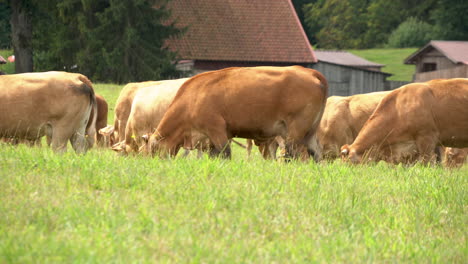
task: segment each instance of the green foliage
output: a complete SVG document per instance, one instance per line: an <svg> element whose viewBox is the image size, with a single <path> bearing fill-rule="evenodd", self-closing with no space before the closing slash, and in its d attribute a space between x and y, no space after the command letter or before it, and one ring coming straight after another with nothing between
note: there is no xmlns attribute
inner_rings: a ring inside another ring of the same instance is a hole
<svg viewBox="0 0 468 264"><path fill-rule="evenodd" d="M435 22L435 28L437 35L437 39L444 40L468 40L468 17L466 13L468 9L468 1L456 0L439 0L437 8L431 13L432 17Z"/></svg>
<svg viewBox="0 0 468 264"><path fill-rule="evenodd" d="M384 0L369 1L367 0L320 0L313 3L306 4L304 8L305 12L305 27L307 32L315 32L315 40L313 44L318 47L331 49L354 48L368 48L381 46L386 43L390 33L394 30L404 21L410 17L415 17L422 21L429 23L430 16L428 15L437 7L437 0L417 0L413 1L401 0L390 1Z"/></svg>
<svg viewBox="0 0 468 264"><path fill-rule="evenodd" d="M10 48L11 44L11 36L10 17L11 11L8 2L4 2L0 1L0 49L5 49Z"/></svg>
<svg viewBox="0 0 468 264"><path fill-rule="evenodd" d="M433 27L429 24L425 22L419 20L413 17L412 17L399 25L397 29L393 31L388 40L388 47L393 48L419 47L424 45L433 39L434 33Z"/></svg>
<svg viewBox="0 0 468 264"><path fill-rule="evenodd" d="M175 28L173 24L167 23L169 12L165 7L164 3L159 3L157 8L153 8L156 1L144 0L102 1L82 1L68 0L54 2L50 7L46 7L38 16L38 30L35 35L35 55L37 70L64 69L68 71L78 71L98 81L125 83L132 81L155 80L171 76L176 74L172 61L176 55L164 48L164 40L181 33L180 29Z"/></svg>
<svg viewBox="0 0 468 264"><path fill-rule="evenodd" d="M351 1L331 0L323 1L305 5L304 9L305 15L305 22L307 25L309 31L315 32L317 41L316 45L318 48L339 49L350 47L358 48L363 46L360 36L366 29L365 19L362 12L365 6L363 1Z"/></svg>

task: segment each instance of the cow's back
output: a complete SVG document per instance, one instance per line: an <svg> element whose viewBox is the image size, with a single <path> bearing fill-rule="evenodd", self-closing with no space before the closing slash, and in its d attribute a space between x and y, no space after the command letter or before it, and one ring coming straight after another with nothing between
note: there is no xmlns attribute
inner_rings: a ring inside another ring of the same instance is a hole
<svg viewBox="0 0 468 264"><path fill-rule="evenodd" d="M229 125L230 131L236 136L251 138L271 137L274 132L266 131L266 127L274 130L274 122L278 120L290 121L295 118L291 113L298 113L305 106L309 107L311 112L319 112L323 110L328 88L326 81L321 74L311 69L295 66L291 67L267 67L233 68L197 75L185 83L174 100L187 105L191 111L191 116L205 116L213 112L219 112ZM204 123L206 121L202 119L194 119Z"/></svg>

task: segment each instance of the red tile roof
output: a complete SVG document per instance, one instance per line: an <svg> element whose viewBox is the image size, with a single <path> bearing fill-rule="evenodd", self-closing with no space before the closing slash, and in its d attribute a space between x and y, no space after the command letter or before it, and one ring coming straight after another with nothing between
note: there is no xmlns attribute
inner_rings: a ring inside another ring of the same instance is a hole
<svg viewBox="0 0 468 264"><path fill-rule="evenodd" d="M454 63L468 64L468 41L435 41L433 40L417 51L408 57L404 62L406 64L415 64L415 58L423 55L427 51L432 48L436 49Z"/></svg>
<svg viewBox="0 0 468 264"><path fill-rule="evenodd" d="M315 50L315 54L318 61L322 61L340 65L360 67L381 67L385 66L385 65L372 62L348 52L344 51Z"/></svg>
<svg viewBox="0 0 468 264"><path fill-rule="evenodd" d="M304 63L312 63L316 62L315 56L290 0L170 0L169 7L178 26L188 26L187 32L178 39L171 39L167 43L172 50L177 50L181 59L199 60L232 61L279 62Z"/></svg>

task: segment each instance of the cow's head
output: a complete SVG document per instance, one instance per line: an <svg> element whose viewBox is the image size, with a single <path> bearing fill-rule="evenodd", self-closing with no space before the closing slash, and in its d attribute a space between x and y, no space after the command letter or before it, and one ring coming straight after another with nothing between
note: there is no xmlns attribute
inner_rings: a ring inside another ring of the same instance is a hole
<svg viewBox="0 0 468 264"><path fill-rule="evenodd" d="M169 150L164 146L166 145L162 142L166 139L156 130L154 133L149 136L145 135L146 144L146 148L148 153L153 156L155 155L159 155L159 157L168 157L169 155Z"/></svg>
<svg viewBox="0 0 468 264"><path fill-rule="evenodd" d="M352 145L350 145L346 144L341 147L341 156L342 160L346 161L350 161L353 163L360 163L362 159L362 155L359 155L356 151L356 150L352 148Z"/></svg>
<svg viewBox="0 0 468 264"><path fill-rule="evenodd" d="M307 144L307 151L309 155L309 156L313 157L316 162L322 160L323 147L320 143L316 134L309 140L309 141Z"/></svg>

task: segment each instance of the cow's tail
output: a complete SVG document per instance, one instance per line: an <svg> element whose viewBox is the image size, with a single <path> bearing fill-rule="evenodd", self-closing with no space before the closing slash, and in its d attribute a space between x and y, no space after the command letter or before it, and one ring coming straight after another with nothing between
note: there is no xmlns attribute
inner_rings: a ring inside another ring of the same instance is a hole
<svg viewBox="0 0 468 264"><path fill-rule="evenodd" d="M325 108L328 95L328 82L324 76L324 75L317 71L315 71L315 75L320 82L320 87L322 94L322 106L320 111L317 115L310 130L307 133L304 139L309 155L313 157L315 161L321 160L322 156L322 147L317 137L317 131L319 127Z"/></svg>
<svg viewBox="0 0 468 264"><path fill-rule="evenodd" d="M86 76L80 74L79 79L82 83L83 83L82 88L88 91L89 95L90 103L90 112L86 128L86 136L87 148L91 148L94 144L96 139L96 123L98 112L96 99L95 94L92 83Z"/></svg>

